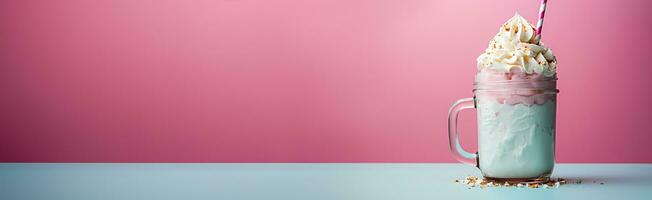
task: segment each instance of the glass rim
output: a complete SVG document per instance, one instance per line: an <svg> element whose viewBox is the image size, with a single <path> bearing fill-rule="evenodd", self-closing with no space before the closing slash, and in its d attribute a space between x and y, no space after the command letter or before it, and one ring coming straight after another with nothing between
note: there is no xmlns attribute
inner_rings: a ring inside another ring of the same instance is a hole
<svg viewBox="0 0 652 200"><path fill-rule="evenodd" d="M485 81L481 82L475 81L473 91L503 91L526 90L537 90L546 91L546 93L554 92L558 93L557 85L556 83L558 79L554 78L555 79L543 80L509 80L489 81Z"/></svg>

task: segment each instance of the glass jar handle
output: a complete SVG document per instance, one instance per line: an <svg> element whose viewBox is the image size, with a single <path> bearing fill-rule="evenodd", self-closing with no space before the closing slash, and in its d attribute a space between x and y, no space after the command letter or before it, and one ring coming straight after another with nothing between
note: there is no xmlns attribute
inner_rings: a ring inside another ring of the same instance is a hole
<svg viewBox="0 0 652 200"><path fill-rule="evenodd" d="M477 153L470 153L463 149L459 142L458 126L458 116L459 112L466 109L475 108L475 102L474 98L465 98L457 101L453 104L449 110L448 115L448 129L449 143L449 147L455 159L465 164L467 164L478 167L478 157Z"/></svg>

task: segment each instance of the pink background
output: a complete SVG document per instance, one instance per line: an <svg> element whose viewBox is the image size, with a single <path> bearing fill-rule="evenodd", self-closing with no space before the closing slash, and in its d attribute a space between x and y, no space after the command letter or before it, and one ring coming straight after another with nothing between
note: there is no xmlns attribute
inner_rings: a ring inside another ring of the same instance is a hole
<svg viewBox="0 0 652 200"><path fill-rule="evenodd" d="M446 111L457 98L470 97L476 59L502 23L518 11L534 23L539 1L507 0L478 1L474 0L350 0L344 1L322 0L174 0L42 0L2 0L0 4L0 161L9 162L454 162L447 149ZM557 160L561 162L652 162L652 107L648 105L652 97L651 32L650 1L640 0L624 1L550 0L543 34L544 42L554 50L559 60L560 88L557 137ZM465 112L462 130L464 146L472 150L475 145L474 112Z"/></svg>

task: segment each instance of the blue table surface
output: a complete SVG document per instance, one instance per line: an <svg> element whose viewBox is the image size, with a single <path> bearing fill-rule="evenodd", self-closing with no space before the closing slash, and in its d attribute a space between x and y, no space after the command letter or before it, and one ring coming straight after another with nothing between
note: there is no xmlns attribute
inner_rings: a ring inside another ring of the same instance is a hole
<svg viewBox="0 0 652 200"><path fill-rule="evenodd" d="M387 163L361 164L328 164L324 163L306 164L291 164L287 163L269 164L122 164L37 164L5 163L0 165L0 199L16 200L25 199L64 199L68 200L117 199L305 199L442 199L641 199L652 199L652 164L557 164L552 177L558 177L583 180L582 184L569 184L550 189L542 188L471 188L453 181L471 175L479 176L479 171L475 168L458 164L393 164Z"/></svg>

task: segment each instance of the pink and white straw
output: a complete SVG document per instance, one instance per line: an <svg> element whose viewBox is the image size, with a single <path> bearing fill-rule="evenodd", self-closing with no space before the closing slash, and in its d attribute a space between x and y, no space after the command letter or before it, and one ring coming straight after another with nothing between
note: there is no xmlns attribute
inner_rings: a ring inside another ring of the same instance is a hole
<svg viewBox="0 0 652 200"><path fill-rule="evenodd" d="M541 0L541 2L539 12L537 25L535 33L537 41L537 42L540 41L541 37L541 33L544 20L544 18L546 7L547 0Z"/></svg>

